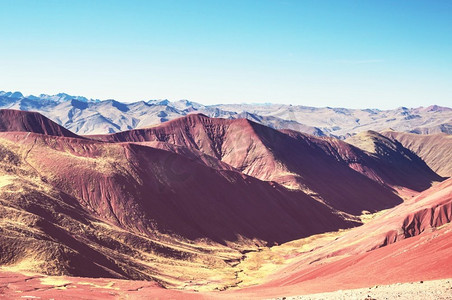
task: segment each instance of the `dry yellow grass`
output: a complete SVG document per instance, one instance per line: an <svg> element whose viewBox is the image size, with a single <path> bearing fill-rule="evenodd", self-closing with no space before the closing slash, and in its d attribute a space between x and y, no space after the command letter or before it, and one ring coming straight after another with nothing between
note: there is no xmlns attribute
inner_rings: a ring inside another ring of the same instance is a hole
<svg viewBox="0 0 452 300"><path fill-rule="evenodd" d="M92 282L87 282L81 281L74 284L79 285L87 285L91 286L95 288L107 289L120 290L118 287L115 287L115 282L112 281L104 285L99 285Z"/></svg>
<svg viewBox="0 0 452 300"><path fill-rule="evenodd" d="M6 175L2 175L4 176L0 176L0 188L4 187L12 183L16 177L17 176Z"/></svg>
<svg viewBox="0 0 452 300"><path fill-rule="evenodd" d="M37 273L35 272L30 272L30 270L36 270L43 263L40 261L36 261L35 259L31 258L29 259L23 259L11 265L4 265L0 267L0 270L4 271L13 272L17 272L30 274Z"/></svg>
<svg viewBox="0 0 452 300"><path fill-rule="evenodd" d="M315 235L305 238L293 241L269 248L261 248L260 251L247 253L244 259L236 266L238 283L236 287L244 287L259 284L265 282L268 276L272 274L294 261L298 255L308 252L314 248L322 246L346 233L349 230L341 230L336 232L331 232Z"/></svg>
<svg viewBox="0 0 452 300"><path fill-rule="evenodd" d="M53 276L47 276L49 277L44 277L40 278L40 280L41 284L46 285L53 286L53 288L58 289L66 289L65 285L71 284L71 281L68 280L63 277Z"/></svg>

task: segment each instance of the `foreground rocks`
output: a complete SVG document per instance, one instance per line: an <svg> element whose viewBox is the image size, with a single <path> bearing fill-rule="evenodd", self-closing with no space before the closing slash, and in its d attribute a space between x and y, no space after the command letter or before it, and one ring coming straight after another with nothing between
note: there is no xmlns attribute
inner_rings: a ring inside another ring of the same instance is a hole
<svg viewBox="0 0 452 300"><path fill-rule="evenodd" d="M417 299L452 299L452 279L442 279L444 280L423 281L407 283L400 283L388 285L376 286L368 288L355 289L351 290L341 290L334 292L300 296L286 297L276 298L279 299L291 300L300 299L306 300L329 299L364 299L368 300L375 299L408 299L412 300Z"/></svg>

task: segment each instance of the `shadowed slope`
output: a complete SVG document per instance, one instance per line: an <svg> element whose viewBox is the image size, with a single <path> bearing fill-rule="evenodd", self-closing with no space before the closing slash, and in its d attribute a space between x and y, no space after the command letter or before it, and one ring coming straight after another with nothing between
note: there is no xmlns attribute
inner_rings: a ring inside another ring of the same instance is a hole
<svg viewBox="0 0 452 300"><path fill-rule="evenodd" d="M167 286L176 287L189 280L219 280L218 286L231 284L235 280L234 271L225 261L238 259L243 255L239 252L217 244L199 242L195 244L186 243L182 240L157 233L146 236L127 231L110 223L88 211L75 199L44 182L23 161L18 166L29 175L23 174L19 177L12 175L4 175L3 163L0 172L0 182L5 183L0 190L0 269L17 272L32 272L53 275L67 275L89 277L119 278L141 280L154 280ZM5 184L7 178L12 179Z"/></svg>
<svg viewBox="0 0 452 300"><path fill-rule="evenodd" d="M428 189L434 181L441 181L444 179L429 168L425 162L410 150L405 148L398 142L390 139L374 131L367 131L356 135L347 139L346 142L355 146L367 152L364 154L355 148L347 153L353 152L355 154L346 158L354 169L361 172L371 178L395 187L405 187L418 192Z"/></svg>
<svg viewBox="0 0 452 300"><path fill-rule="evenodd" d="M38 113L34 112L26 112L17 110L5 109L0 109L0 132L4 132L8 131L12 132L16 131L23 132L31 132L55 136L78 137L77 135L73 133Z"/></svg>
<svg viewBox="0 0 452 300"><path fill-rule="evenodd" d="M242 238L264 242L279 243L316 233L353 225L335 214L331 209L316 201L300 191L290 191L274 183L264 182L233 170L209 168L203 161L199 162L174 153L141 145L124 143L114 144L100 143L78 139L54 138L47 136L10 133L1 135L28 149L27 162L46 178L48 182L65 192L76 197L83 206L111 222L124 228L147 234L157 231L181 236L190 239L207 238L221 243L232 242L239 242Z"/></svg>

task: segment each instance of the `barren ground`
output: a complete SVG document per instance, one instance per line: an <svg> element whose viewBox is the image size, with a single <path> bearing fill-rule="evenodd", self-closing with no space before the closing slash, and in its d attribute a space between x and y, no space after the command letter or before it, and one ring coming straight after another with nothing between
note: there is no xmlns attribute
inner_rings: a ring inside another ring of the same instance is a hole
<svg viewBox="0 0 452 300"><path fill-rule="evenodd" d="M294 300L297 299L309 300L326 299L375 299L408 299L412 300L417 299L452 299L452 279L444 279L442 280L425 281L406 283L400 283L388 285L376 286L365 288L349 290L341 290L333 292L291 297L281 297L276 299Z"/></svg>

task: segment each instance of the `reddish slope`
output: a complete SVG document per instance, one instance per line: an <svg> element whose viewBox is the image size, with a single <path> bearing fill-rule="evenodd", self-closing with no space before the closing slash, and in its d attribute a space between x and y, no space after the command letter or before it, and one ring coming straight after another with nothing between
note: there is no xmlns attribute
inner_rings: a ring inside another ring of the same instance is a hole
<svg viewBox="0 0 452 300"><path fill-rule="evenodd" d="M220 170L224 170L239 171L230 165L200 151L192 149L189 149L185 147L167 143L155 141L150 142L137 142L132 144L136 144L146 146L153 148L164 150L178 154L184 156L192 161L200 163L212 168Z"/></svg>
<svg viewBox="0 0 452 300"><path fill-rule="evenodd" d="M5 131L13 132L17 131L22 132L31 132L55 136L78 137L78 136L47 118L38 113L34 112L28 112L16 110L6 109L0 109L0 132L7 132Z"/></svg>
<svg viewBox="0 0 452 300"><path fill-rule="evenodd" d="M139 281L123 280L107 278L86 278L62 276L63 277L49 277L37 274L24 274L12 272L6 272L0 271L0 297L7 299L36 299L91 300L104 300L109 299L113 300L122 299L147 300L170 299L198 300L201 299L215 299L216 297L193 292L165 289L154 282L148 281Z"/></svg>
<svg viewBox="0 0 452 300"><path fill-rule="evenodd" d="M228 295L232 299L239 297L249 299L259 299L275 297L290 296L359 288L364 288L381 285L398 283L450 278L452 277L452 228L449 226L440 231L414 237L379 249L321 265L308 266L296 269L286 269L284 278L275 279L264 285L226 293L222 296Z"/></svg>
<svg viewBox="0 0 452 300"><path fill-rule="evenodd" d="M231 242L239 242L243 238L247 241L255 240L259 243L279 243L321 232L352 226L354 223L345 221L332 210L300 191L290 191L274 183L264 182L233 170L215 169L181 155L140 145L124 143L112 144L76 139L14 133L0 135L21 145L25 149L29 149L26 161L41 174L45 174L46 180L57 188L77 198L83 206L109 221L128 229L149 234L155 231L178 235L191 240L205 238L222 243Z"/></svg>
<svg viewBox="0 0 452 300"><path fill-rule="evenodd" d="M452 216L452 178L424 192L414 199L378 217L364 226L353 229L343 236L315 250L304 253L293 263L270 277L265 284L242 289L223 292L194 294L161 289L157 285L141 282L129 282L101 279L83 279L85 283L103 287L109 291L120 295L126 290L130 290L130 294L137 298L158 297L180 299L198 298L215 299L257 299L350 289L397 283L439 279L452 277L452 227L449 223ZM77 291L79 296L87 291L77 278L64 278L63 281L67 283L68 293L60 294L52 290L48 291L44 289L36 291L35 287L43 287L39 280L14 274L2 273L0 277L4 277L0 282L0 286L8 296L16 290L27 290L29 295L47 297L58 295L67 295ZM385 246L381 242L382 233L393 230L404 232L412 223L405 220L415 220L423 230L414 232L416 235ZM100 289L93 289L93 296L107 297L107 291ZM11 282L11 277L17 278L13 284L5 284ZM369 250L376 245L382 246L373 250ZM113 286L119 290L109 290ZM428 218L425 212L430 211ZM6 282L2 288L1 282ZM347 249L349 251L336 251Z"/></svg>
<svg viewBox="0 0 452 300"><path fill-rule="evenodd" d="M358 253L361 251L366 251L394 243L400 240L414 236L434 228L450 222L452 217L452 179L448 179L423 192L416 197L407 201L383 214L371 222L355 230L352 235L347 235L340 239L342 244L353 243L354 240L360 240L359 245L355 245L348 247L343 247L338 253Z"/></svg>
<svg viewBox="0 0 452 300"><path fill-rule="evenodd" d="M391 131L385 131L381 134L401 143L405 147L411 150L424 160L429 166L433 170L442 176L451 177L452 175L452 135L442 134L422 135L418 134L406 133Z"/></svg>
<svg viewBox="0 0 452 300"><path fill-rule="evenodd" d="M378 217L369 223L354 229L332 242L311 252L303 254L293 263L270 277L268 283L258 287L246 289L238 292L263 297L302 294L306 293L321 292L370 286L380 284L447 278L452 277L452 228L450 224L452 217L452 178L433 187L414 198Z"/></svg>
<svg viewBox="0 0 452 300"><path fill-rule="evenodd" d="M272 180L291 188L302 190L327 203L335 208L349 213L360 214L362 210L374 211L393 206L401 202L392 192L352 169L329 153L324 151L315 144L325 141L309 135L304 135L305 139L298 139L281 132L244 119L236 120L215 119L200 115L189 115L189 116L168 122L156 127L128 131L110 135L92 137L108 141L136 142L149 141L158 141L185 147L197 151L201 151L222 161L247 174L263 180Z"/></svg>

